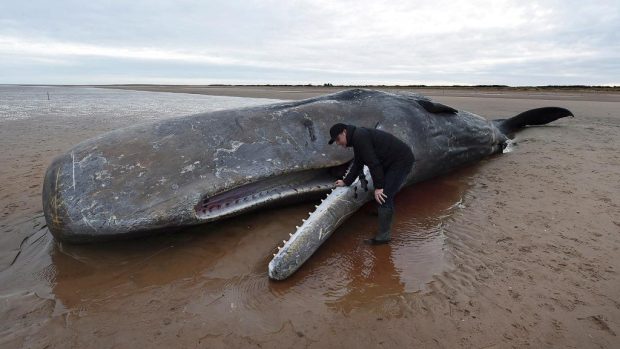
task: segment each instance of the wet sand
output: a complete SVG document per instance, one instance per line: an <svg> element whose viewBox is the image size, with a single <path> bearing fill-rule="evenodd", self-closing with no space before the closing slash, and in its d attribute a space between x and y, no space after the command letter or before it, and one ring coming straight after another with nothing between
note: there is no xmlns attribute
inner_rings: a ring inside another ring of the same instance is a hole
<svg viewBox="0 0 620 349"><path fill-rule="evenodd" d="M311 203L253 213L228 221L146 239L82 246L55 243L46 229L41 210L40 193L43 174L52 157L84 139L132 123L137 120L62 120L30 119L5 122L0 130L0 203L2 210L0 229L0 347L54 348L169 347L198 348L265 347L314 347L542 348L614 348L620 346L620 131L620 95L579 93L478 95L470 91L468 96L432 92L427 94L441 102L491 118L508 117L530 108L553 105L569 108L577 117L560 120L549 126L526 129L516 135L514 150L404 190L398 197L393 244L371 248L361 243L377 224L368 205L357 213L291 278L283 282L269 282L265 269L276 246L310 210ZM255 87L224 91L242 96L293 99L290 92ZM326 92L320 89L295 93L299 98ZM184 88L164 87L183 92Z"/></svg>

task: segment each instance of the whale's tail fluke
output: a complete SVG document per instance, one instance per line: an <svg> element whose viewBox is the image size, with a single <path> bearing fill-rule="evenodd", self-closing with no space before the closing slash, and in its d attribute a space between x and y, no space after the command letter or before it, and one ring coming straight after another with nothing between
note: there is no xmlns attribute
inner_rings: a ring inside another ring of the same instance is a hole
<svg viewBox="0 0 620 349"><path fill-rule="evenodd" d="M504 119L492 120L503 133L506 134L512 133L526 126L543 125L564 117L570 116L574 116L570 111L564 108L556 107L545 107L528 110L508 119Z"/></svg>

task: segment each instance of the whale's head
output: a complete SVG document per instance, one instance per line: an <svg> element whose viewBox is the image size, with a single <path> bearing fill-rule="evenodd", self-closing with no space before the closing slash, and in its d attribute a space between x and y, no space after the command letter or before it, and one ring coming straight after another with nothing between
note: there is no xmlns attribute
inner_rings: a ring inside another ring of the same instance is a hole
<svg viewBox="0 0 620 349"><path fill-rule="evenodd" d="M80 143L53 161L46 172L43 189L43 207L49 229L61 241L82 242L139 235L154 231L205 223L236 215L261 207L285 202L304 200L327 192L335 179L342 175L353 156L352 151L329 145L329 129L334 123L341 122L369 127L397 125L397 121L391 122L385 111L400 112L393 107L399 103L382 102L393 95L368 90L350 90L333 95L302 101L192 115L117 130Z"/></svg>

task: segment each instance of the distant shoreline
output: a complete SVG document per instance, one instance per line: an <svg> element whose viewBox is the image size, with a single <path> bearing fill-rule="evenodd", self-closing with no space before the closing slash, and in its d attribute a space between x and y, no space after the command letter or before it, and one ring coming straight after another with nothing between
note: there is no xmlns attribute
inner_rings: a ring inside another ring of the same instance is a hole
<svg viewBox="0 0 620 349"><path fill-rule="evenodd" d="M549 90L553 91L558 90L589 90L616 91L620 92L620 86L584 85L560 85L520 86L498 85L381 85L344 85L324 84L320 85L308 84L217 84L102 84L100 85L87 85L90 86L167 86L208 87L217 88L225 87L229 88L240 87L256 87L260 88L265 87L284 87L307 88L379 88L402 89L422 88L423 89L473 89L477 90L481 89L502 90Z"/></svg>
<svg viewBox="0 0 620 349"><path fill-rule="evenodd" d="M430 96L470 97L497 98L579 100L620 102L620 87L553 86L533 87L483 86L387 86L383 85L349 86L285 85L167 85L145 84L116 84L112 85L87 85L92 87L129 90L182 93L241 97L298 100L336 92L346 89L355 88L366 88L382 90L390 92L400 92L404 91L415 92Z"/></svg>
<svg viewBox="0 0 620 349"><path fill-rule="evenodd" d="M321 85L225 85L221 84L201 85L132 84L82 85L29 84L14 84L14 86L42 86L65 87L89 87L141 91L181 93L221 96L294 100L305 99L353 88L375 89L390 92L415 92L431 97L463 97L560 100L620 102L620 86L587 86L577 85L555 86L518 86L487 85L465 86L460 85L444 86L410 85L406 86L372 85L333 85L329 84Z"/></svg>

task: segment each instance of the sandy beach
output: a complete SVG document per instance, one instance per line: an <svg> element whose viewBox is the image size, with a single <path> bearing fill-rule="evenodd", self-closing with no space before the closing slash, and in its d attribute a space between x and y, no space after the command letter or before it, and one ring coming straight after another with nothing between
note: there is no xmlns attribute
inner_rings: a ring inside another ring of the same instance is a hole
<svg viewBox="0 0 620 349"><path fill-rule="evenodd" d="M293 277L281 283L267 279L267 265L275 247L306 214L313 203L257 212L236 219L143 239L92 245L68 245L55 242L45 227L41 204L42 177L51 159L83 140L139 121L131 118L74 119L70 124L65 120L34 118L4 121L0 129L0 232L0 348L252 348L325 347L362 348L620 348L620 92L551 91L494 91L414 89L452 107L473 112L490 119L510 117L533 107L556 106L570 109L576 117L562 119L548 126L527 128L516 135L513 150L402 191L398 197L393 244L369 248L361 242L371 234L377 220L366 207L354 215ZM133 85L114 88L276 99L300 99L340 90L320 87L212 87Z"/></svg>

